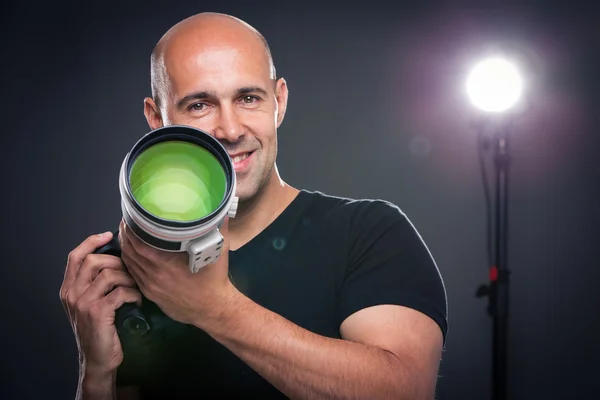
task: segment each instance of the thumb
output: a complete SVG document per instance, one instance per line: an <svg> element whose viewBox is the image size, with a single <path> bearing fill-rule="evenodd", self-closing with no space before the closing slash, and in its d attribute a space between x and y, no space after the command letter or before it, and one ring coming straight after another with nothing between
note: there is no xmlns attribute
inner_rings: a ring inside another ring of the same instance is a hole
<svg viewBox="0 0 600 400"><path fill-rule="evenodd" d="M107 244L112 240L113 234L111 231L105 231L107 232L91 235L82 242L74 251L78 257L82 262L86 255L91 253L103 246Z"/></svg>

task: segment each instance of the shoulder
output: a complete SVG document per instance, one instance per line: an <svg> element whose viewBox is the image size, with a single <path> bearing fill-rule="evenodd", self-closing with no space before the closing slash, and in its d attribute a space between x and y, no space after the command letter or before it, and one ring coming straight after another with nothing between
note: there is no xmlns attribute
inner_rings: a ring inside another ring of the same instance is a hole
<svg viewBox="0 0 600 400"><path fill-rule="evenodd" d="M347 214L350 217L357 218L383 216L392 217L405 217L399 206L387 200L374 198L354 198L339 196L328 194L318 191L301 190L302 195L310 198L312 205L333 211Z"/></svg>
<svg viewBox="0 0 600 400"><path fill-rule="evenodd" d="M399 206L387 200L374 198L354 198L337 196L316 191L312 191L302 190L304 196L310 197L311 201L311 208L318 209L321 213L325 213L334 218L343 220L347 222L350 230L362 230L372 228L384 228L396 224L402 224L408 227L413 228L405 213L401 210Z"/></svg>
<svg viewBox="0 0 600 400"><path fill-rule="evenodd" d="M340 293L340 323L357 311L373 306L385 304L399 305L417 310L429 316L438 323L445 338L447 327L447 308L445 286L436 262L427 245L409 218L398 205L388 200L367 198L355 199L338 197L315 193L315 200L328 204L331 215L335 215L335 221L347 221L335 226L346 230L347 240L347 258Z"/></svg>

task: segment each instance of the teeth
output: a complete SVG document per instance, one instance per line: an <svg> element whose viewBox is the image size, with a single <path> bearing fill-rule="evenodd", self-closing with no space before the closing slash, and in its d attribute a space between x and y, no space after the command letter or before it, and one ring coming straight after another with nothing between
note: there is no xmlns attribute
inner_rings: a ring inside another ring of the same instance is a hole
<svg viewBox="0 0 600 400"><path fill-rule="evenodd" d="M245 154L239 155L233 158L233 162L236 163L242 161L247 158L249 154L247 153L243 153Z"/></svg>

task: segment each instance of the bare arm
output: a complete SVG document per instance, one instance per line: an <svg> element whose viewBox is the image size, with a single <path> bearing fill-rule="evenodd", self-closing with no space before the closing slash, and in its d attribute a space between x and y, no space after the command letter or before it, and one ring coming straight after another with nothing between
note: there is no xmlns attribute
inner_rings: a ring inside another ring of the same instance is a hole
<svg viewBox="0 0 600 400"><path fill-rule="evenodd" d="M76 396L76 400L113 400L117 399L121 400L121 398L117 396L117 391L115 386L116 378L116 373L103 373L86 371L86 366L80 366L80 374L79 383Z"/></svg>
<svg viewBox="0 0 600 400"><path fill-rule="evenodd" d="M137 387L115 387L114 382L109 379L97 379L99 380L89 379L87 380L83 379L77 391L76 400L135 400L139 400L139 393Z"/></svg>
<svg viewBox="0 0 600 400"><path fill-rule="evenodd" d="M139 395L138 388L134 386L116 387L116 373L105 375L104 376L91 374L86 374L82 371L75 400L139 400Z"/></svg>
<svg viewBox="0 0 600 400"><path fill-rule="evenodd" d="M339 398L350 399L433 399L443 342L441 330L433 320L417 311L399 306L386 305L366 308L348 317L341 326L342 340L324 337L307 331L239 294L230 302L220 322L203 327L218 341L222 343L290 398L331 399Z"/></svg>

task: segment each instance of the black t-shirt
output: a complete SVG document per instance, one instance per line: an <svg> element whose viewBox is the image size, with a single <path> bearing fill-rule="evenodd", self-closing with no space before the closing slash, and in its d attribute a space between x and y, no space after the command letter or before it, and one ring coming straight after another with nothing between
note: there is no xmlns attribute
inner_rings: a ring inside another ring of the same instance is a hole
<svg viewBox="0 0 600 400"><path fill-rule="evenodd" d="M239 290L255 302L305 329L327 337L340 338L340 325L349 316L362 308L382 304L395 304L413 308L431 317L439 326L445 338L447 330L447 309L445 288L439 271L428 249L407 217L394 204L381 200L351 200L303 190L274 222L244 246L229 254L231 280ZM127 355L117 374L118 385L136 385L141 387L142 399L213 398L286 398L282 394L225 347L196 327L175 323L165 323L165 317L154 325L158 326L137 345L122 343Z"/></svg>

